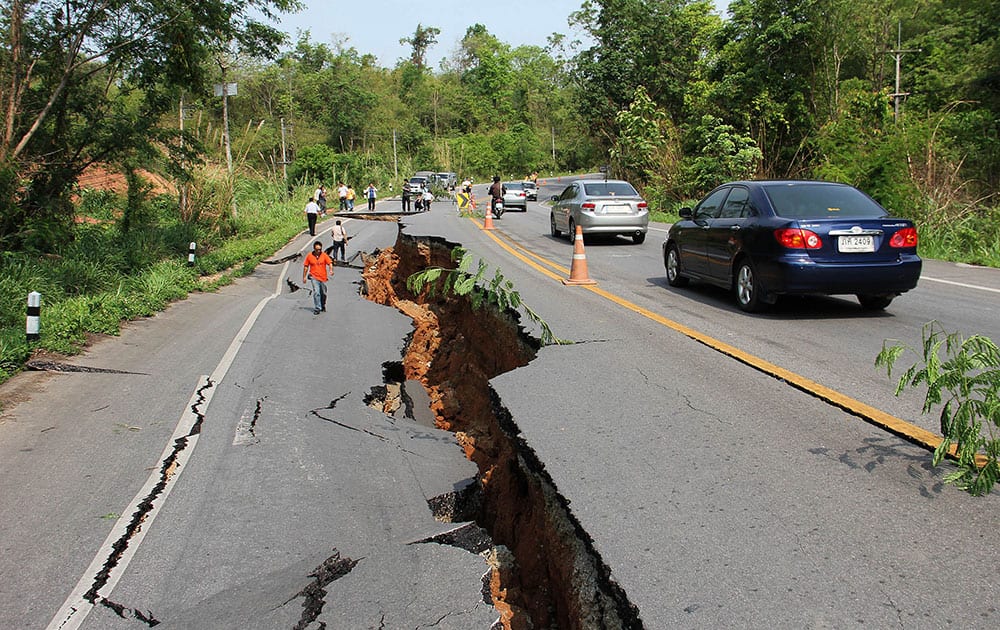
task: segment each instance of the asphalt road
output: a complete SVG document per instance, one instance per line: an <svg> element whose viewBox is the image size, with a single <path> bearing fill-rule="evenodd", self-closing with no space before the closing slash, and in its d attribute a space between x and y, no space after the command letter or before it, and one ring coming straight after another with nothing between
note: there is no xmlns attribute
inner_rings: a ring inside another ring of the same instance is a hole
<svg viewBox="0 0 1000 630"><path fill-rule="evenodd" d="M384 362L398 361L411 325L409 318L358 296L359 269L339 268L330 284L329 312L315 317L307 291L289 292L284 280L301 281L301 261L261 266L254 274L215 294L195 295L155 317L129 325L120 337L100 342L72 364L128 372L124 374L90 373L24 374L4 389L31 399L7 410L0 425L0 530L3 534L0 628L147 628L141 618L158 620L164 628L291 628L307 618L310 586L319 567L341 561L350 572L323 588L338 602L325 610L330 627L397 627L439 624L450 628L488 627L497 613L483 602L481 578L488 568L482 557L451 546L419 543L456 526L436 522L427 501L460 490L476 475L476 468L464 458L452 435L404 418L392 418L365 405L364 398L384 382ZM351 222L351 252L393 245L398 230L394 222ZM132 515L147 498L157 506L129 530ZM275 258L302 250L313 240L304 234ZM81 601L88 590L99 587L96 608ZM169 456L181 438L186 444L179 458ZM195 410L196 430L184 425Z"/></svg>
<svg viewBox="0 0 1000 630"><path fill-rule="evenodd" d="M916 424L934 428L935 421L920 417L917 397L893 398L891 382L871 365L884 338L918 344L922 324L936 318L948 329L997 337L998 272L929 262L919 289L896 300L885 315L864 314L851 299L798 299L764 315L745 315L718 289L666 287L656 231L639 247L625 240L587 244L588 268L602 293L557 282L570 265L572 244L549 236L547 210L531 202L526 214L507 212L490 234L443 202L430 213L403 219L406 235L440 237L469 248L514 281L520 294L569 345L545 346L531 364L495 378L491 386L612 577L636 607L645 627L993 627L1000 618L995 570L1000 554L996 496L974 499L943 483L927 452L666 326L628 305L697 330ZM124 371L130 374L26 374L3 388L30 399L6 410L0 425L0 528L3 538L0 628L60 627L79 584L93 585L92 563L106 560L101 550L160 468L177 426L196 407L200 433L154 517L143 522L141 543L130 547L127 566L101 594L108 602L161 620L166 628L290 628L302 620L309 575L329 559L357 562L327 587L326 605L314 623L333 628L394 627L489 627L497 614L481 600L482 558L455 547L414 543L451 527L433 521L426 500L462 487L474 473L449 435L369 409L362 398L383 381L383 363L398 361L410 323L402 315L359 298L356 270L339 269L332 284L331 313L313 317L308 296L283 289L284 277L302 278L297 265L266 267L216 294L194 296L94 347L71 363ZM396 240L395 224L350 222L351 250L384 247ZM145 627L101 604L78 627L121 628ZM304 248L310 239L303 236L278 256ZM542 185L541 199L558 192L559 183Z"/></svg>

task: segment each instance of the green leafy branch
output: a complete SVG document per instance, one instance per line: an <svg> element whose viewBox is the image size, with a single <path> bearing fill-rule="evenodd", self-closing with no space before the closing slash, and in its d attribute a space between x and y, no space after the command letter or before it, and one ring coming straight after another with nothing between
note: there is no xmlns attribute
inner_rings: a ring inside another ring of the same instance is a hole
<svg viewBox="0 0 1000 630"><path fill-rule="evenodd" d="M411 275L406 282L407 288L414 293L422 293L426 288L428 297L434 297L439 290L442 295L453 294L460 297L467 297L474 310L479 310L485 303L494 306L500 311L520 309L541 328L541 342L546 345L555 344L565 344L570 342L556 337L547 323L536 312L523 302L512 281L505 278L499 269L495 270L493 277L487 281L488 264L480 259L475 273L471 271L475 258L467 249L456 247L451 250L451 261L458 261L457 268L429 267Z"/></svg>
<svg viewBox="0 0 1000 630"><path fill-rule="evenodd" d="M947 334L936 321L924 325L922 336L922 350L918 352L899 343L884 342L875 362L876 367L884 367L890 378L895 364L907 349L922 357L902 373L896 387L896 396L908 388L925 387L923 413L944 402L939 416L943 440L933 454L933 465L938 465L946 456L954 455L959 468L945 477L946 481L973 495L979 496L989 493L1000 478L1000 436L1000 348L989 338L976 334L964 340L958 333Z"/></svg>

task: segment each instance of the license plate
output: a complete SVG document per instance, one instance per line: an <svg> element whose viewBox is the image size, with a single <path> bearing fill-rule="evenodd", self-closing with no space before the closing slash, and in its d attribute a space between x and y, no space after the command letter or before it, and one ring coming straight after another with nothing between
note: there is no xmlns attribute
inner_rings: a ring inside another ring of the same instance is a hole
<svg viewBox="0 0 1000 630"><path fill-rule="evenodd" d="M607 204L602 207L603 214L627 214L631 212L631 207L627 205L615 204Z"/></svg>
<svg viewBox="0 0 1000 630"><path fill-rule="evenodd" d="M848 235L838 237L838 248L840 252L854 253L875 252L874 241L874 237L870 235Z"/></svg>

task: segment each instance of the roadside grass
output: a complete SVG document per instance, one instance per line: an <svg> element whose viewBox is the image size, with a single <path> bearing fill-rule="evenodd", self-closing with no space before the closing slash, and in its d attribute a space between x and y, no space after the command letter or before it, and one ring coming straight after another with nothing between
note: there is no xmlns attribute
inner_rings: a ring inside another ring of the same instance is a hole
<svg viewBox="0 0 1000 630"><path fill-rule="evenodd" d="M78 208L78 216L87 218L75 227L73 240L50 252L0 252L0 384L12 376L39 350L70 355L81 351L89 334L119 335L123 322L153 315L193 291L211 291L253 271L258 264L297 235L304 226L299 201L309 194L298 190L290 201L285 190L278 185L249 181L237 186L237 216L204 216L187 224L179 219L175 198L163 196L148 200L142 208L142 223L123 233L120 219L125 198L106 192L84 192ZM25 332L27 295L34 290L42 295L39 341L28 343ZM197 245L196 265L187 266L188 246L193 240Z"/></svg>
<svg viewBox="0 0 1000 630"><path fill-rule="evenodd" d="M1000 207L989 213L968 215L950 222L940 222L932 227L918 227L920 233L919 252L922 257L993 267L1000 267Z"/></svg>

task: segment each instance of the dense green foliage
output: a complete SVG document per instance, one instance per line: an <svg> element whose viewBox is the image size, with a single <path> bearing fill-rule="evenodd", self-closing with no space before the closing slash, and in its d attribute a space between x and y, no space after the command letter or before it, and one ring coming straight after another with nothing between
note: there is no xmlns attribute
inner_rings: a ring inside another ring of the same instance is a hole
<svg viewBox="0 0 1000 630"><path fill-rule="evenodd" d="M592 170L604 164L642 189L656 218L669 220L679 207L731 178L823 178L851 183L870 193L893 212L918 221L923 255L1000 266L1000 0L733 0L725 17L716 14L711 0L585 0L568 21L575 35L553 33L546 46L510 46L474 22L441 63L430 60L441 32L431 23L397 35L413 53L389 68L344 42L315 43L307 31L290 43L251 16L294 10L297 0L210 1L194 3L15 0L0 7L0 117L0 378L28 355L23 338L23 305L28 290L42 291L46 305L45 346L65 349L79 343L85 331L114 331L121 319L144 314L198 285L198 277L228 269L245 270L297 231L302 203L316 184L346 181L359 190L372 180L384 195L416 170L452 171L477 179ZM124 175L126 195L79 194L74 182L93 163ZM226 100L234 172L227 170L222 105L211 85L238 82L238 95ZM153 197L140 171L160 172L176 184L180 198ZM205 251L194 271L178 263L192 239ZM896 98L896 54L901 68Z"/></svg>
<svg viewBox="0 0 1000 630"><path fill-rule="evenodd" d="M163 196L142 202L134 227L125 233L114 219L127 203L126 198L112 193L86 192L80 200L80 215L92 219L75 227L74 238L43 251L0 252L0 383L21 368L35 346L62 353L76 353L90 333L117 334L123 321L151 315L163 309L169 302L185 297L191 290L209 289L253 270L260 261L279 249L302 229L303 221L299 204L289 205L282 190L276 185L244 186L237 193L243 207L237 219L227 220L226 228L239 234L239 238L226 238L225 233L206 224L196 226L179 220L173 198ZM42 294L41 341L30 345L25 338L25 310L27 294L33 290ZM188 244L193 241L198 245L195 266L187 266Z"/></svg>
<svg viewBox="0 0 1000 630"><path fill-rule="evenodd" d="M185 149L174 126L162 124L161 116L175 109L179 96L185 92L204 93L211 85L210 67L231 67L231 55L264 55L280 43L283 34L251 17L254 10L267 14L296 8L297 0L211 0L180 4L159 0L100 2L93 0L14 0L0 9L0 25L5 45L0 47L0 190L0 246L6 249L44 248L72 236L72 188L85 167L95 163L111 164L129 177L139 167L161 162L159 170L178 169L190 155L191 141Z"/></svg>

